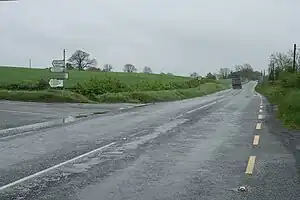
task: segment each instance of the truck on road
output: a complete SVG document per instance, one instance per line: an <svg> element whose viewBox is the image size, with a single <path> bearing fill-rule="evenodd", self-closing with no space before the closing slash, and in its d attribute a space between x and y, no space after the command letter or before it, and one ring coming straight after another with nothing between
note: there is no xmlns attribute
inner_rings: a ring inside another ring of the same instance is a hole
<svg viewBox="0 0 300 200"><path fill-rule="evenodd" d="M242 89L242 83L241 78L239 74L235 73L236 74L232 74L232 88L235 89Z"/></svg>

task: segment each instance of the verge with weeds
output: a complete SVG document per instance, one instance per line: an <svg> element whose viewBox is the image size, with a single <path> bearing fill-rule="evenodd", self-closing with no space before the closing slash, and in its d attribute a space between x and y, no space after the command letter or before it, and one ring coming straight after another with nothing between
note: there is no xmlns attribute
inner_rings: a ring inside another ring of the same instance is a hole
<svg viewBox="0 0 300 200"><path fill-rule="evenodd" d="M282 72L280 75L278 80L274 81L269 81L263 82L257 85L256 91L267 97L270 103L274 104L278 106L277 114L279 119L281 119L287 127L295 129L300 129L300 74L296 74L287 72Z"/></svg>
<svg viewBox="0 0 300 200"><path fill-rule="evenodd" d="M171 78L169 81L162 79L156 79L142 80L129 84L113 76L105 75L100 78L95 76L91 77L85 81L79 82L72 87L66 88L64 90L58 89L49 89L48 82L43 79L32 81L26 81L18 83L12 83L0 84L0 99L24 101L49 102L61 102L100 103L115 103L119 102L142 103L170 101L198 97L228 88L230 82L227 80L218 81L210 79L198 79L186 78L179 81L176 78L173 82ZM133 76L133 75L127 72L127 76Z"/></svg>

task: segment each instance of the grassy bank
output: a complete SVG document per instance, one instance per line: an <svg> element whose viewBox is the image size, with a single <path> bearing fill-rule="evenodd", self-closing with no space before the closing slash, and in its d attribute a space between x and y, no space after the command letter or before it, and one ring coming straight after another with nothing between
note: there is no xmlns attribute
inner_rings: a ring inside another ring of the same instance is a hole
<svg viewBox="0 0 300 200"><path fill-rule="evenodd" d="M124 102L133 103L145 103L154 102L171 101L184 99L198 97L219 91L230 87L228 85L212 83L207 83L195 88L172 90L150 91L137 91L129 92L111 93L107 93L98 96L92 100L80 94L73 92L69 91L53 90L31 91L20 91L0 90L0 99L7 100L21 101L44 102L58 102L81 103L126 103Z"/></svg>
<svg viewBox="0 0 300 200"><path fill-rule="evenodd" d="M166 74L154 74L134 73L112 72L103 72L83 71L72 70L68 71L69 75L69 79L64 82L67 88L75 87L77 83L82 84L87 80L88 80L92 77L95 77L99 79L103 79L107 76L118 79L120 82L124 83L129 86L140 84L142 82L148 82L159 81L163 83L167 83L171 82L180 84L190 79L189 77L175 76L170 75ZM54 73L52 73L47 69L35 69L16 67L0 67L0 85L14 84L25 83L36 82L42 79L47 81L54 77ZM56 74L55 77L60 76Z"/></svg>
<svg viewBox="0 0 300 200"><path fill-rule="evenodd" d="M161 74L153 74L133 73L111 72L107 73L101 72L77 71L70 71L70 79L65 81L67 86L64 90L59 90L49 89L48 80L54 74L44 69L34 69L6 67L0 67L0 99L24 101L51 102L83 102L110 103L125 102L142 103L153 102L170 101L196 97L202 96L228 88L230 84L230 80L222 80L218 81L209 79L204 79L200 80L191 78Z"/></svg>
<svg viewBox="0 0 300 200"><path fill-rule="evenodd" d="M300 75L287 73L282 73L279 80L273 81L267 81L258 85L256 88L256 91L267 97L270 103L278 105L278 110L277 112L278 118L282 120L287 127L295 129L299 129L300 127Z"/></svg>
<svg viewBox="0 0 300 200"><path fill-rule="evenodd" d="M21 101L40 102L59 102L80 103L92 103L94 102L88 99L88 98L84 96L70 91L54 90L33 91L16 91L4 90L0 90L0 99L5 100Z"/></svg>
<svg viewBox="0 0 300 200"><path fill-rule="evenodd" d="M143 103L158 102L168 101L172 101L203 96L209 94L222 90L229 88L229 86L224 84L208 83L204 84L199 86L201 87L185 89L172 90L150 91L125 92L121 93L109 93L102 95L98 96L97 98L99 102L109 102L113 103L120 102Z"/></svg>

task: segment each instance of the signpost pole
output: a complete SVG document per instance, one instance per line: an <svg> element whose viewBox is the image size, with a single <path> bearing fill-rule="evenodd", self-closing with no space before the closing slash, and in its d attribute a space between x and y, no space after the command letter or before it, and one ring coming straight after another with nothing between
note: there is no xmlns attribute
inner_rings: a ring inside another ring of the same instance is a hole
<svg viewBox="0 0 300 200"><path fill-rule="evenodd" d="M49 80L49 84L51 88L59 88L65 90L64 81L69 78L66 65L66 51L64 48L63 53L63 59L61 60L53 60L52 62L52 66L49 70L55 74L60 74L60 77L55 78L55 77ZM62 78L61 76L63 75L64 77Z"/></svg>
<svg viewBox="0 0 300 200"><path fill-rule="evenodd" d="M66 50L64 48L63 53L64 68L65 70L64 70L66 74ZM65 88L65 86L63 86L63 91Z"/></svg>

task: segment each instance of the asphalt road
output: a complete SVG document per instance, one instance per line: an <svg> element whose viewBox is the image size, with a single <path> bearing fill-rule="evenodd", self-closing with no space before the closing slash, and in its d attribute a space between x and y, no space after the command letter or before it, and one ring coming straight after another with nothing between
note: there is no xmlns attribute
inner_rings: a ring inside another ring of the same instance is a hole
<svg viewBox="0 0 300 200"><path fill-rule="evenodd" d="M5 129L22 126L59 119L65 118L69 116L73 116L87 114L94 112L103 112L110 111L122 108L127 108L136 104L126 104L128 103L120 104L79 104L57 103L40 103L28 102L6 101L0 101L0 130Z"/></svg>
<svg viewBox="0 0 300 200"><path fill-rule="evenodd" d="M242 200L295 200L300 198L299 175L296 170L296 162L293 153L283 145L278 137L268 131L267 113L264 107L266 102L258 95L254 95L253 88L256 83L250 82L241 90L232 90L195 99L168 103L162 103L140 108L114 115L87 120L80 123L39 131L29 135L19 136L12 139L0 139L0 199L73 200L94 200L161 199ZM238 190L239 185L245 187L245 191ZM261 102L263 107L259 111Z"/></svg>

